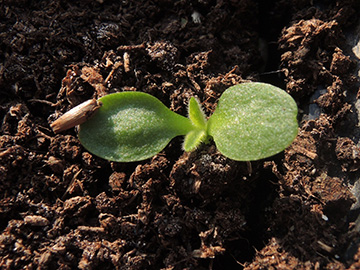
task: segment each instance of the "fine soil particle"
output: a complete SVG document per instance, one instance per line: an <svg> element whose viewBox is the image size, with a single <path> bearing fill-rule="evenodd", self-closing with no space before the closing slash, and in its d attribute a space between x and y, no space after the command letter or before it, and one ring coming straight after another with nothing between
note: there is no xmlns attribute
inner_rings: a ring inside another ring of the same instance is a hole
<svg viewBox="0 0 360 270"><path fill-rule="evenodd" d="M234 1L117 1L105 0L73 2L67 1L8 1L0 6L0 269L294 269L358 269L360 265L360 219L354 189L358 184L360 163L356 109L354 105L359 86L355 72L357 63L347 48L345 34L355 30L360 11L360 3L355 0L339 1L283 0L261 1L248 0ZM270 82L283 88L294 97L299 107L299 134L291 146L277 156L254 162L239 162L228 159L218 152L213 142L202 146L190 153L183 153L181 138L175 138L162 152L150 159L135 163L108 162L87 152L78 141L76 128L54 135L49 124L71 108L89 99L120 91L141 91L154 95L175 112L186 115L186 107L190 97L195 96L200 100L207 115L211 115L222 92L228 87L246 81Z"/></svg>

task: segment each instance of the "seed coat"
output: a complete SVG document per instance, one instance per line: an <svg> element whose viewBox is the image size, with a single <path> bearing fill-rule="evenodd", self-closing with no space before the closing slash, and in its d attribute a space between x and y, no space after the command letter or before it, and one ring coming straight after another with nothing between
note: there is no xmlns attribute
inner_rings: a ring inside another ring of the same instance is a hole
<svg viewBox="0 0 360 270"><path fill-rule="evenodd" d="M102 105L103 104L99 101L95 99L90 99L78 105L67 112L59 118L52 123L50 125L54 132L55 133L59 133L63 131L71 128L81 124L88 120Z"/></svg>

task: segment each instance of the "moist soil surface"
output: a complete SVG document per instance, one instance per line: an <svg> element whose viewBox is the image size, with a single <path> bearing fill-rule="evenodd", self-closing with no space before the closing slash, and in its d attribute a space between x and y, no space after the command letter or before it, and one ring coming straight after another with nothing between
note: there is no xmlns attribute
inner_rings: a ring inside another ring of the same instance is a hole
<svg viewBox="0 0 360 270"><path fill-rule="evenodd" d="M360 269L360 222L358 218L360 205L357 201L360 158L357 106L358 89L357 62L349 46L348 37L356 34L360 9L359 0L330 1L320 0L224 1L220 0L88 1L0 1L0 266L4 269ZM78 141L76 127L55 135L49 125L71 108L89 99L120 91L140 91L152 94L175 112L184 115L190 97L195 96L200 100L207 115L211 115L222 92L230 86L247 81L258 81L271 83L284 89L296 100L299 108L299 133L294 142L283 152L270 158L249 163L230 160L218 152L213 142L203 145L191 153L183 153L182 138L176 138L159 154L143 162L125 163L109 162L89 153Z"/></svg>

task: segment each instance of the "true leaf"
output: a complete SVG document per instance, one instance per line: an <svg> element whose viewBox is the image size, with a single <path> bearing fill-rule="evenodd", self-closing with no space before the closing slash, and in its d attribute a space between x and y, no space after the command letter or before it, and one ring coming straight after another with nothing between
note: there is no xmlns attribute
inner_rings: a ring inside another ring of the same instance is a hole
<svg viewBox="0 0 360 270"><path fill-rule="evenodd" d="M189 102L188 109L189 118L195 127L205 130L206 130L206 123L207 121L204 113L201 108L201 106L197 100L193 97L192 96Z"/></svg>
<svg viewBox="0 0 360 270"><path fill-rule="evenodd" d="M186 134L184 141L183 147L185 151L192 151L196 149L199 145L207 139L207 121L204 113L201 108L201 106L197 100L193 97L191 97L188 107L188 116L191 121L193 125L193 130Z"/></svg>
<svg viewBox="0 0 360 270"><path fill-rule="evenodd" d="M226 156L235 160L244 161L259 160L273 155L285 149L293 141L296 136L298 131L297 116L297 105L290 95L281 89L271 85L263 83L243 83L229 88L223 93L219 100L217 107L215 111L208 121L208 133L213 139L219 151Z"/></svg>
<svg viewBox="0 0 360 270"><path fill-rule="evenodd" d="M123 92L107 95L99 99L103 106L98 110L92 118L80 126L79 138L84 147L94 154L108 160L122 162L126 162L143 160L153 156L162 150L169 142L175 136L188 134L194 127L189 119L173 112L156 98L148 94L140 92Z"/></svg>
<svg viewBox="0 0 360 270"><path fill-rule="evenodd" d="M186 152L192 151L196 149L200 144L206 140L207 136L206 131L201 129L195 129L186 134L184 141L183 147Z"/></svg>

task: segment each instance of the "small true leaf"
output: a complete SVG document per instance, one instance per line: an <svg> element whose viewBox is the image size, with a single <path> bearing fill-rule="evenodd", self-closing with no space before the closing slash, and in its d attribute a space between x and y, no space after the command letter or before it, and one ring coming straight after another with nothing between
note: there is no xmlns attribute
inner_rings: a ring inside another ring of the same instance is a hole
<svg viewBox="0 0 360 270"><path fill-rule="evenodd" d="M188 116L190 120L193 125L193 130L186 134L184 141L183 147L185 151L192 151L196 149L199 145L207 139L207 121L204 113L202 110L200 103L193 97L192 97L189 102L188 109Z"/></svg>
<svg viewBox="0 0 360 270"><path fill-rule="evenodd" d="M208 122L208 132L213 138L217 147L221 153L230 158L235 160L244 161L259 160L274 155L283 150L293 141L296 136L298 131L297 116L297 105L291 96L281 89L271 85L263 83L243 83L229 88L223 93L219 100L218 105L214 113L210 118Z"/></svg>
<svg viewBox="0 0 360 270"><path fill-rule="evenodd" d="M197 129L190 131L185 137L183 147L186 152L192 151L196 149L200 144L206 140L207 136L206 131L201 129Z"/></svg>
<svg viewBox="0 0 360 270"><path fill-rule="evenodd" d="M189 118L195 127L206 130L206 123L207 121L204 113L202 110L200 103L193 97L192 96L189 102L188 110Z"/></svg>
<svg viewBox="0 0 360 270"><path fill-rule="evenodd" d="M143 160L152 157L163 149L169 142L175 136L187 134L194 128L189 119L173 112L156 98L148 94L140 92L122 92L104 96L98 100L102 102L102 106L91 119L80 126L79 138L84 147L92 153L105 159L121 162L126 162Z"/></svg>

